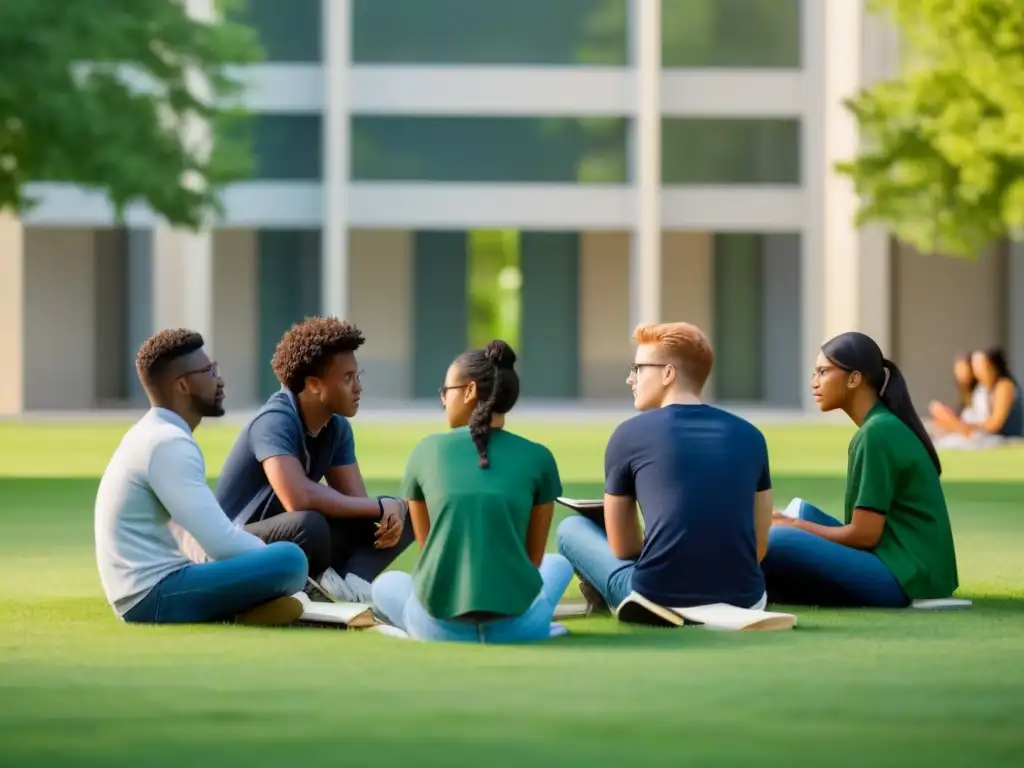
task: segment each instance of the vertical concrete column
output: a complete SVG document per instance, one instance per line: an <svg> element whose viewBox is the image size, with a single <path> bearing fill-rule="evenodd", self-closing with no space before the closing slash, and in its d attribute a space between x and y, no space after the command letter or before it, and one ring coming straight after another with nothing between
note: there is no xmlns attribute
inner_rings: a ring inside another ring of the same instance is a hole
<svg viewBox="0 0 1024 768"><path fill-rule="evenodd" d="M153 242L153 323L155 330L170 327L188 327L202 333L211 354L214 340L213 325L213 244L209 227L195 232L174 227L164 221L159 221L155 227ZM212 142L211 127L200 120L189 120L180 127L185 141L208 153ZM186 7L190 15L199 20L212 23L216 18L215 0L186 0ZM210 87L195 73L190 73L189 86L200 98L210 98Z"/></svg>
<svg viewBox="0 0 1024 768"><path fill-rule="evenodd" d="M633 22L631 26L633 49L632 63L636 80L637 105L633 127L633 157L636 218L630 246L630 324L662 321L661 283L662 279L661 229L661 24L662 0L633 0L630 5Z"/></svg>
<svg viewBox="0 0 1024 768"><path fill-rule="evenodd" d="M7 213L0 213L0 357L6 368L5 375L0 378L0 415L14 415L24 411L25 356L24 333L25 307L24 303L25 283L25 265L23 228L19 219Z"/></svg>
<svg viewBox="0 0 1024 768"><path fill-rule="evenodd" d="M325 314L346 318L350 308L350 277L348 231L348 187L350 179L349 96L351 2L347 0L322 0L323 17L325 84L325 108L323 118L323 227L321 269L321 311Z"/></svg>

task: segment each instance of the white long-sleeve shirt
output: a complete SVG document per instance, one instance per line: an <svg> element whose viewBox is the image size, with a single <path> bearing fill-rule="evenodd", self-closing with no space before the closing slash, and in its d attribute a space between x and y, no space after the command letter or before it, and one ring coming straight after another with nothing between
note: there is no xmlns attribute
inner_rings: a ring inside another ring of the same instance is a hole
<svg viewBox="0 0 1024 768"><path fill-rule="evenodd" d="M100 578L107 600L120 617L143 599L158 582L192 562L182 549L194 540L211 560L227 559L266 546L260 539L235 526L223 511L207 483L204 457L186 422L172 411L153 407L125 435L109 463L100 482L95 503L95 547Z"/></svg>

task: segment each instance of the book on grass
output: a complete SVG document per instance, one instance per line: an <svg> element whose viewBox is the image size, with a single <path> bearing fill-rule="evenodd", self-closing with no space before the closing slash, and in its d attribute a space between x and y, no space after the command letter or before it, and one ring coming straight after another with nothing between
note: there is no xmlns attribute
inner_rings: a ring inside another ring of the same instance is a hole
<svg viewBox="0 0 1024 768"><path fill-rule="evenodd" d="M344 626L351 628L361 628L374 626L377 622L371 606L363 603L345 602L333 600L329 602L314 601L304 592L299 592L294 596L303 603L304 610L297 623L304 624Z"/></svg>
<svg viewBox="0 0 1024 768"><path fill-rule="evenodd" d="M582 618L590 615L590 608L585 601L562 601L556 607L553 616L554 620L574 618Z"/></svg>
<svg viewBox="0 0 1024 768"><path fill-rule="evenodd" d="M916 599L911 602L910 607L916 610L962 610L972 607L972 601L969 599L950 597L946 598L922 599Z"/></svg>
<svg viewBox="0 0 1024 768"><path fill-rule="evenodd" d="M796 626L797 617L792 614L742 608L722 603L680 608L661 606L634 591L615 609L616 617L625 622L671 627L700 626L713 630L732 631L753 631L788 630Z"/></svg>

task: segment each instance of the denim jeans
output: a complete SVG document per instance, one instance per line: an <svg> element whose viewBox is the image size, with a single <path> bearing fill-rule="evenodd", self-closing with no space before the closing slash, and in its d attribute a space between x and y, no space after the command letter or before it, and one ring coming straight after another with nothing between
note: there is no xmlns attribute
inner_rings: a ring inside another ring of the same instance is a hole
<svg viewBox="0 0 1024 768"><path fill-rule="evenodd" d="M491 644L528 642L546 639L551 636L554 611L572 578L572 568L564 558L557 555L548 554L544 556L539 570L542 578L541 592L530 607L521 616L481 621L439 620L430 615L415 596L411 574L394 571L383 573L373 584L373 607L376 614L414 639L429 641L441 641Z"/></svg>
<svg viewBox="0 0 1024 768"><path fill-rule="evenodd" d="M572 515L563 520L556 530L557 551L566 558L576 572L599 592L613 612L632 591L632 576L636 561L619 559L611 552L605 530L583 515Z"/></svg>
<svg viewBox="0 0 1024 768"><path fill-rule="evenodd" d="M145 597L125 614L124 621L142 623L202 623L230 621L237 615L276 598L295 594L304 588L308 573L307 558L298 545L288 542L279 542L233 558L205 563L190 564L164 578Z"/></svg>
<svg viewBox="0 0 1024 768"><path fill-rule="evenodd" d="M619 559L611 552L605 530L584 516L569 516L557 528L557 547L559 552L568 559L575 571L598 591L613 612L632 593L632 577L636 561ZM752 606L741 606L762 610L768 600L765 594Z"/></svg>
<svg viewBox="0 0 1024 768"><path fill-rule="evenodd" d="M871 552L841 545L797 528L785 526L772 526L769 533L767 554L762 563L771 602L798 605L815 605L833 607L858 607L901 608L909 605L909 600L896 579L880 559ZM841 526L840 522L802 499L794 499L787 511L803 520L826 526Z"/></svg>

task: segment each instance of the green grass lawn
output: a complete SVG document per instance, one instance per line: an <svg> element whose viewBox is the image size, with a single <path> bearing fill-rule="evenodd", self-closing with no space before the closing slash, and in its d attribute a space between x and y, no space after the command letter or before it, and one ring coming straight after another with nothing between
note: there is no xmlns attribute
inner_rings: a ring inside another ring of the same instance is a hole
<svg viewBox="0 0 1024 768"><path fill-rule="evenodd" d="M0 425L0 765L224 765L282 765L291 758L304 765L455 766L724 765L1019 765L1024 744L1024 563L1024 450L944 455L964 595L975 598L975 609L962 613L798 610L801 626L789 633L714 633L698 629L654 630L621 627L609 620L572 621L572 637L533 647L471 647L422 644L335 630L216 627L160 628L127 626L115 620L101 595L92 552L92 501L97 479L126 425ZM778 502L803 495L838 512L850 429L843 427L768 428ZM553 447L569 494L600 492L601 456L611 425L591 427L531 424L520 431ZM372 491L394 491L410 447L433 426L357 425L357 448ZM214 477L235 430L206 425L198 433ZM410 551L398 565L407 569L415 555Z"/></svg>

